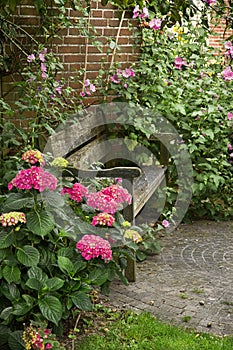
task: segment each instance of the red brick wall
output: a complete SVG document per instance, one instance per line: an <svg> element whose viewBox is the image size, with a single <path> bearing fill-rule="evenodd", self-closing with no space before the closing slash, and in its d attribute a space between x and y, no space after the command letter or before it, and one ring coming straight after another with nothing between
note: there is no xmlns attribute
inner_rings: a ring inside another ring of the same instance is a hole
<svg viewBox="0 0 233 350"><path fill-rule="evenodd" d="M102 65L102 59L109 64L111 57L111 51L109 54L109 42L116 37L119 24L119 12L110 5L103 7L100 0L93 0L91 11L91 23L95 28L98 34L96 39L104 44L102 53L89 41L88 50L87 73L85 78L93 79L97 76L98 72ZM64 72L62 72L63 77L67 78L71 76L78 76L77 71L84 67L85 54L86 48L86 38L82 36L77 28L74 26L60 32L61 37L53 40L53 50L59 57L64 66ZM132 11L127 11L123 22L123 26L120 33L119 45L121 50L117 52L116 60L126 66L130 66L136 60L139 49L134 47L134 31L138 21L132 20ZM40 18L36 12L31 0L25 0L24 6L18 7L13 17L14 22L21 25L31 34L35 34L36 29L41 25ZM11 90L12 82L19 78L14 74L3 76L1 90L3 95L10 91L6 97L9 102L17 99L15 90ZM209 45L217 47L222 43L224 31L224 25L220 24L213 29L218 33L218 36L210 36ZM78 20L80 13L74 11L70 8L67 8L67 17L71 19L75 24ZM33 51L33 47L28 47L28 42L21 33L19 39L23 41L29 53ZM22 60L23 56L19 55L18 59ZM43 37L38 37L39 40L43 41ZM129 25L133 28L131 32L129 29ZM73 86L80 88L77 84L73 84ZM231 32L226 32L225 37Z"/></svg>
<svg viewBox="0 0 233 350"><path fill-rule="evenodd" d="M210 35L209 40L209 45L213 47L219 48L223 47L224 42L227 41L227 38L233 35L233 30L229 30L225 31L226 24L223 20L219 23L211 26L211 30L215 33L214 35Z"/></svg>
<svg viewBox="0 0 233 350"><path fill-rule="evenodd" d="M109 48L109 42L116 37L119 24L119 12L110 5L103 7L100 0L91 1L91 25L95 27L97 34L96 40L103 43L102 47L103 51L101 52L94 46L90 39L88 45L88 52L87 71L86 78L93 79L97 76L99 70L102 66L102 60L110 63L112 50L108 54ZM61 37L53 40L52 46L53 50L59 57L64 67L62 77L77 76L77 70L84 68L84 64L86 47L86 37L80 35L80 31L74 26L61 31ZM116 60L123 64L123 66L130 66L135 60L137 55L134 46L134 30L129 30L129 25L135 26L135 20L132 20L132 11L127 11L124 19L119 41L120 51L117 51ZM40 19L35 10L34 6L30 5L33 2L25 0L25 4L17 9L13 17L14 22L20 25L31 34L35 34L35 32L40 25ZM2 78L2 90L3 94L10 90L13 81L17 80L16 74L7 75ZM67 7L67 17L75 24L80 16L80 13ZM6 96L9 102L16 98L16 92L12 91ZM32 52L34 47L28 47L28 41L21 35L21 40L25 41L25 48L27 48L27 52ZM43 42L43 37L37 36L38 40ZM20 61L24 57L18 53Z"/></svg>

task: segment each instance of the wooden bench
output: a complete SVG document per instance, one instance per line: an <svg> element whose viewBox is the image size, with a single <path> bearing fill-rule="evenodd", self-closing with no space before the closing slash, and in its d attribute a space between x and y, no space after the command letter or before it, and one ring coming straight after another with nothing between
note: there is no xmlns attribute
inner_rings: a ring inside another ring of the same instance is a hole
<svg viewBox="0 0 233 350"><path fill-rule="evenodd" d="M72 168L69 168L67 173L70 177L70 173L79 178L91 178L95 177L102 178L122 178L124 182L123 184L132 195L132 203L124 209L123 213L124 219L134 224L135 218L165 178L166 166L154 164L148 165L143 164L140 166L117 166L96 170L91 168L92 164L98 161L106 163L113 159L119 159L125 154L129 153L122 139L111 139L108 126L104 125L105 120L96 122L92 115L91 117L87 116L60 130L49 138L46 148L46 152L50 152L55 157L64 157L72 164ZM129 282L135 281L136 277L136 265L135 261L129 259L125 271L125 275ZM122 153L122 146L124 150ZM130 162L132 165L132 158Z"/></svg>

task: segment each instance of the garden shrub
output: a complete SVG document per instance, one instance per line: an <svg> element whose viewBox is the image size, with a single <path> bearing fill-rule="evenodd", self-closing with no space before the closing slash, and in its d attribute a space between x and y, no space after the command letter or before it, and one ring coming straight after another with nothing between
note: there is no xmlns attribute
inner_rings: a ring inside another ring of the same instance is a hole
<svg viewBox="0 0 233 350"><path fill-rule="evenodd" d="M122 272L126 266L127 257L134 258L133 252L138 249L137 242L141 241L141 235L142 229L133 227L125 221L118 211L123 203L131 201L131 195L120 185L119 180L112 182L95 192L91 181L89 186L79 183L61 182L59 166L67 165L67 161L62 159L55 159L48 172L49 160L38 150L29 149L22 154L22 159L18 161L18 170L12 178L8 185L9 192L2 197L0 208L1 212L0 221L1 226L0 233L0 295L1 299L0 314L0 344L6 349L24 349L22 338L24 323L28 328L32 323L32 328L39 327L45 322L45 329L53 328L54 332L61 335L65 320L81 310L92 310L91 291L95 288L101 288L103 293L107 293L111 282L117 274L124 284L128 283ZM82 220L82 216L69 215L71 207L79 208L78 213L82 211L86 221ZM29 334L24 334L27 339ZM101 197L103 201L97 201Z"/></svg>
<svg viewBox="0 0 233 350"><path fill-rule="evenodd" d="M193 196L189 212L191 217L201 217L217 219L226 219L233 216L231 182L232 184L232 106L229 102L231 99L233 86L232 59L232 44L229 40L221 52L217 52L208 46L208 32L198 25L194 26L189 22L168 27L162 22L163 17L159 13L146 12L146 17L141 8L135 8L134 16L140 18L142 40L140 61L134 67L135 76L127 81L127 85L121 83L115 79L111 79L111 89L118 95L117 100L127 101L131 104L147 107L155 111L153 122L156 126L156 118L161 115L173 124L187 146L193 165L194 182L193 187ZM129 121L135 125L135 131L127 130L129 137L135 141L149 142L153 148L154 140L150 143L149 138L153 131L147 121L138 117ZM170 159L168 171L169 177L168 187L173 188L172 192L168 188L168 195L178 191L178 185L176 181L174 159ZM117 71L113 72L113 77L116 77ZM138 137L143 131L144 137Z"/></svg>

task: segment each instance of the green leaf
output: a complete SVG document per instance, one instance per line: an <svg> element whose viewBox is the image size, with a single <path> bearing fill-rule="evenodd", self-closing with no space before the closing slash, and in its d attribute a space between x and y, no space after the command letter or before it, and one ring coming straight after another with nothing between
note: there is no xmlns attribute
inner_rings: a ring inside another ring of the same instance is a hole
<svg viewBox="0 0 233 350"><path fill-rule="evenodd" d="M42 285L40 281L38 279L34 278L29 278L31 279L28 279L25 285L31 289L36 290L38 291L42 289Z"/></svg>
<svg viewBox="0 0 233 350"><path fill-rule="evenodd" d="M34 278L41 282L46 280L48 277L43 271L42 269L37 266L34 266L30 268L27 273L29 278L31 279Z"/></svg>
<svg viewBox="0 0 233 350"><path fill-rule="evenodd" d="M65 274L72 275L74 274L74 267L72 262L69 258L62 256L58 256L58 265L61 271L65 273Z"/></svg>
<svg viewBox="0 0 233 350"><path fill-rule="evenodd" d="M176 103L178 104L174 104L174 107L176 111L182 113L180 114L186 115L186 113L184 105L180 104Z"/></svg>
<svg viewBox="0 0 233 350"><path fill-rule="evenodd" d="M21 263L25 266L35 266L39 263L40 255L38 250L34 247L27 245L23 246L25 247L19 248L18 247L17 256L17 257L20 263Z"/></svg>
<svg viewBox="0 0 233 350"><path fill-rule="evenodd" d="M42 299L39 299L38 305L42 314L47 320L52 322L58 325L58 322L61 320L62 316L62 305L61 303L56 297L52 296L47 296Z"/></svg>
<svg viewBox="0 0 233 350"><path fill-rule="evenodd" d="M1 294L5 296L8 300L13 301L15 300L11 293L10 292L10 288L11 284L9 284L6 282L4 281L6 280L2 280L0 287Z"/></svg>
<svg viewBox="0 0 233 350"><path fill-rule="evenodd" d="M5 320L9 319L11 317L13 309L13 307L8 307L4 309L3 309L0 315L0 319L1 318Z"/></svg>
<svg viewBox="0 0 233 350"><path fill-rule="evenodd" d="M13 283L12 283L8 285L9 294L7 295L10 295L11 299L11 301L18 301L16 300L20 298L20 292L16 285Z"/></svg>
<svg viewBox="0 0 233 350"><path fill-rule="evenodd" d="M205 135L209 136L211 140L214 140L214 136L215 136L213 131L210 129L204 131Z"/></svg>
<svg viewBox="0 0 233 350"><path fill-rule="evenodd" d="M40 266L45 267L50 265L56 263L56 258L54 252L48 249L50 248L47 247L42 249L40 249Z"/></svg>
<svg viewBox="0 0 233 350"><path fill-rule="evenodd" d="M101 0L101 2L102 6L106 6L108 4L108 0Z"/></svg>
<svg viewBox="0 0 233 350"><path fill-rule="evenodd" d="M10 232L6 232L2 231L0 233L0 249L2 249L7 248L13 244L14 240L14 233L12 229Z"/></svg>
<svg viewBox="0 0 233 350"><path fill-rule="evenodd" d="M42 198L45 204L55 208L62 207L65 205L64 197L59 193L50 191L52 192L50 192L46 193L46 197L43 193Z"/></svg>
<svg viewBox="0 0 233 350"><path fill-rule="evenodd" d="M27 228L35 234L43 237L47 235L50 231L51 232L54 226L54 221L51 215L46 211L36 212L34 211L29 213L26 217L27 221Z"/></svg>
<svg viewBox="0 0 233 350"><path fill-rule="evenodd" d="M139 250L137 250L136 253L136 257L140 262L145 260L146 258L146 254L143 252Z"/></svg>
<svg viewBox="0 0 233 350"><path fill-rule="evenodd" d="M70 295L71 298L75 306L81 310L87 311L91 311L93 307L93 305L89 297L86 293L79 291L77 291Z"/></svg>
<svg viewBox="0 0 233 350"><path fill-rule="evenodd" d="M48 279L46 282L47 288L48 286L49 291L55 291L60 289L64 284L64 280L61 279L57 277L55 277Z"/></svg>
<svg viewBox="0 0 233 350"><path fill-rule="evenodd" d="M0 349L5 349L1 346L6 345L10 331L10 329L6 326L0 324Z"/></svg>
<svg viewBox="0 0 233 350"><path fill-rule="evenodd" d="M78 272L81 271L86 268L87 264L87 262L83 261L75 261L73 265L74 265L74 270L76 274Z"/></svg>
<svg viewBox="0 0 233 350"><path fill-rule="evenodd" d="M11 253L10 249L3 248L5 249L0 249L0 261L3 261L7 256L8 255ZM0 234L1 236L1 232Z"/></svg>
<svg viewBox="0 0 233 350"><path fill-rule="evenodd" d="M16 303L14 303L14 309L12 313L14 315L18 316L22 316L26 314L33 308L34 304L38 303L37 302L37 299L34 298L29 295L25 294L23 294L21 299Z"/></svg>
<svg viewBox="0 0 233 350"><path fill-rule="evenodd" d="M91 284L94 285L99 286L105 283L108 279L108 272L104 272L103 269L98 269L94 270L94 269L90 272L89 277L90 281L91 279Z"/></svg>
<svg viewBox="0 0 233 350"><path fill-rule="evenodd" d="M28 207L30 204L32 207L33 202L32 198L27 197L26 198L24 194L20 193L10 193L7 198L4 204L4 209L5 211L14 210L19 210L23 208L24 207Z"/></svg>
<svg viewBox="0 0 233 350"><path fill-rule="evenodd" d="M5 266L2 272L3 274L3 276L8 283L10 284L11 282L18 283L20 282L20 277L21 273L18 267L16 266Z"/></svg>
<svg viewBox="0 0 233 350"><path fill-rule="evenodd" d="M25 350L25 344L22 338L23 333L24 332L19 330L11 333L10 334L8 339L8 343L11 350Z"/></svg>
<svg viewBox="0 0 233 350"><path fill-rule="evenodd" d="M21 301L16 304L14 304L14 310L12 311L12 315L19 316L23 316L29 313L29 312L32 308L33 306L21 300Z"/></svg>

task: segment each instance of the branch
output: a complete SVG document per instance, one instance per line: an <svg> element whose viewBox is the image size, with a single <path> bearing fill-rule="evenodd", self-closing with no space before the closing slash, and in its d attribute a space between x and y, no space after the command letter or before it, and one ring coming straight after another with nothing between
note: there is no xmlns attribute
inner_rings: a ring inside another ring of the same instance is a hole
<svg viewBox="0 0 233 350"><path fill-rule="evenodd" d="M38 44L38 43L28 32L18 25L10 21L5 18L2 18L1 16L2 21L7 23L13 26L24 33L26 35L33 41L34 41L34 43Z"/></svg>

